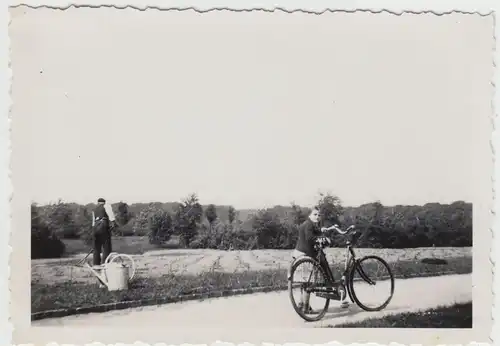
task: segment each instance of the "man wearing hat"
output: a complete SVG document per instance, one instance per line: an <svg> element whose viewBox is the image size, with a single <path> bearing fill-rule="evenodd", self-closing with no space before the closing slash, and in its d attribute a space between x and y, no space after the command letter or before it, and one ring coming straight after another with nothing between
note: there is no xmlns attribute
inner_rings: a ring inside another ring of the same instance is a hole
<svg viewBox="0 0 500 346"><path fill-rule="evenodd" d="M111 225L114 225L115 221L114 213L103 198L99 198L98 203L92 213L93 241L94 248L93 255L93 265L97 266L101 264L101 249L103 249L103 256L102 261L103 263L112 250L111 241Z"/></svg>

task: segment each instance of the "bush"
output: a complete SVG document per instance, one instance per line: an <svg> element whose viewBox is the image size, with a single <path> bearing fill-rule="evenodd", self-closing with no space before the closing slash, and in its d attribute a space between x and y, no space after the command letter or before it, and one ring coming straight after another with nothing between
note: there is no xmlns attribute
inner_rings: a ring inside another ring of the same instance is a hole
<svg viewBox="0 0 500 346"><path fill-rule="evenodd" d="M236 215L236 211L234 207L233 206L229 206L228 211L228 220L229 224L233 224L234 220L235 222Z"/></svg>
<svg viewBox="0 0 500 346"><path fill-rule="evenodd" d="M189 248L198 249L232 250L252 250L258 248L257 241L257 234L252 231L245 231L234 225L233 225L220 222L212 227L204 224L200 225L197 234L190 244Z"/></svg>
<svg viewBox="0 0 500 346"><path fill-rule="evenodd" d="M236 211L233 206L226 207L210 205L204 210L197 197L194 193L180 203L143 203L127 205L124 201L113 205L119 226L114 233L120 236L151 236L153 242L162 239L168 239L172 234L179 235L180 246L185 248L244 249L291 249L295 244L298 232L298 227L307 217L309 210L293 203L289 206L277 206L256 211L250 210ZM336 196L329 194L320 194L318 206L322 213L321 226L328 226L334 223L346 226L354 223L364 236L357 243L357 247L374 248L396 248L435 247L472 247L472 204L460 201L449 204L429 203L422 206L405 206L399 205L387 207L378 202L370 203L355 207L344 207ZM90 226L91 221L90 212L92 204L83 206L72 203L64 203L60 202L37 208L41 218L46 223L49 230L62 239L80 237L87 241L91 239ZM341 247L345 245L345 237L332 232L333 247ZM201 223L204 218L213 225L212 229ZM167 214L172 216L169 221Z"/></svg>
<svg viewBox="0 0 500 346"><path fill-rule="evenodd" d="M122 226L127 225L131 218L131 214L129 211L129 205L123 202L119 202L114 209L116 209L115 214L115 218L118 225Z"/></svg>
<svg viewBox="0 0 500 346"><path fill-rule="evenodd" d="M67 203L63 203L62 201L58 201L57 203L51 204L44 208L38 216L39 216L50 230L50 231L55 233L58 237L66 239L75 239L79 238L80 230L75 221L75 219L81 220L82 214L81 208L76 208L73 212L71 205Z"/></svg>
<svg viewBox="0 0 500 346"><path fill-rule="evenodd" d="M210 225L210 227L213 227L214 223L217 219L217 210L215 205L214 204L210 204L205 210L205 216L208 221Z"/></svg>
<svg viewBox="0 0 500 346"><path fill-rule="evenodd" d="M118 227L115 231L114 233L115 235L123 237L136 236L136 234L134 231L134 224L131 222L128 223L124 225L118 225Z"/></svg>
<svg viewBox="0 0 500 346"><path fill-rule="evenodd" d="M147 207L140 211L140 212L135 219L132 227L133 235L140 236L142 236L149 235L150 231L149 226L149 222L150 218L152 215L156 210L155 206L151 203Z"/></svg>
<svg viewBox="0 0 500 346"><path fill-rule="evenodd" d="M197 249L218 249L220 243L221 237L223 233L218 230L218 227L208 227L205 225L201 225L196 235L190 244L190 248Z"/></svg>
<svg viewBox="0 0 500 346"><path fill-rule="evenodd" d="M32 205L31 210L31 259L48 258L61 258L65 251L65 245L61 240L49 227L41 218L35 205Z"/></svg>
<svg viewBox="0 0 500 346"><path fill-rule="evenodd" d="M62 257L65 251L65 246L61 239L54 234L47 228L41 228L36 231L32 231L31 238L31 259L50 258L58 258Z"/></svg>
<svg viewBox="0 0 500 346"><path fill-rule="evenodd" d="M188 248L190 247L190 243L194 240L197 234L203 214L203 209L196 194L192 194L185 198L179 206L178 204L173 220L173 227L175 231L173 231L179 235L181 246Z"/></svg>
<svg viewBox="0 0 500 346"><path fill-rule="evenodd" d="M162 244L168 241L171 237L173 233L172 224L172 219L169 213L165 211L161 210L156 210L150 218L150 224L149 242L152 244Z"/></svg>
<svg viewBox="0 0 500 346"><path fill-rule="evenodd" d="M275 248L279 247L279 241L280 235L286 232L282 223L276 214L272 213L268 210L260 210L257 214L253 216L252 221L252 227L256 234L257 238L257 244L259 248Z"/></svg>

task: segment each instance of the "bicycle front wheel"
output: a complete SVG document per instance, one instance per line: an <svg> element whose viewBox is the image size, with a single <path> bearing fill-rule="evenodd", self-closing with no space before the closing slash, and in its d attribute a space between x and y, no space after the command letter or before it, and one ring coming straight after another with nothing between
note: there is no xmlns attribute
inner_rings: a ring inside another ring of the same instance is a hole
<svg viewBox="0 0 500 346"><path fill-rule="evenodd" d="M289 296L293 307L297 314L306 321L313 322L321 320L328 310L330 299L317 296L321 291L325 291L329 281L326 274L315 260L309 257L305 257L297 260L292 266L290 273L288 285Z"/></svg>
<svg viewBox="0 0 500 346"><path fill-rule="evenodd" d="M387 262L377 256L366 256L355 262L350 272L348 284L354 302L365 311L379 311L385 308L389 304L392 299L394 291L394 276Z"/></svg>

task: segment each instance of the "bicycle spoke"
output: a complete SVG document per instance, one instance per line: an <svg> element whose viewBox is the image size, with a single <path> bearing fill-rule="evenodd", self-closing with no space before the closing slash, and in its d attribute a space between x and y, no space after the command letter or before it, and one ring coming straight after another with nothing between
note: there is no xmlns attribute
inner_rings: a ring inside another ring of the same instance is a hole
<svg viewBox="0 0 500 346"><path fill-rule="evenodd" d="M322 318L328 309L329 300L319 296L318 291L322 290L325 286L326 280L325 276L313 259L308 258L297 261L291 271L289 285L289 293L292 304L296 312L306 321L316 321Z"/></svg>
<svg viewBox="0 0 500 346"><path fill-rule="evenodd" d="M349 284L353 300L362 308L367 311L378 311L386 307L392 298L394 290L394 279L391 271L387 263L377 256L366 256L357 262L351 273ZM355 276L359 273L359 277Z"/></svg>

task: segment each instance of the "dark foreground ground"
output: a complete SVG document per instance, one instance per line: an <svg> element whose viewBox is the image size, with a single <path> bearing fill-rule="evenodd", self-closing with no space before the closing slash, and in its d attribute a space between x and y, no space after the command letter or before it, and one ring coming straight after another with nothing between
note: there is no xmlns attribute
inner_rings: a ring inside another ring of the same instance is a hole
<svg viewBox="0 0 500 346"><path fill-rule="evenodd" d="M446 307L439 307L434 309L412 313L405 313L393 315L381 318L369 319L359 322L342 324L328 327L335 328L472 328L472 302L462 304L458 304Z"/></svg>

